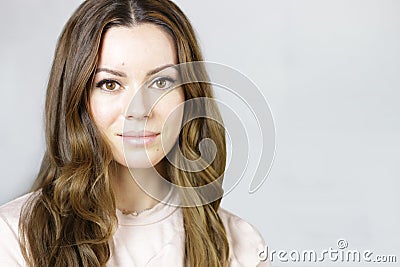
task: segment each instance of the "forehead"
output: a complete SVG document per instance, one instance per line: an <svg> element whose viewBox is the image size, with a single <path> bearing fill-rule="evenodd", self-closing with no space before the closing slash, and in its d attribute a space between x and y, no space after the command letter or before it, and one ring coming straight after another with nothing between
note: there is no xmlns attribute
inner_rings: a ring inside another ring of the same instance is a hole
<svg viewBox="0 0 400 267"><path fill-rule="evenodd" d="M108 67L140 71L145 71L152 68L167 64L177 64L177 56L174 41L170 35L158 26L148 23L130 27L112 27L104 34L99 55L99 67Z"/></svg>

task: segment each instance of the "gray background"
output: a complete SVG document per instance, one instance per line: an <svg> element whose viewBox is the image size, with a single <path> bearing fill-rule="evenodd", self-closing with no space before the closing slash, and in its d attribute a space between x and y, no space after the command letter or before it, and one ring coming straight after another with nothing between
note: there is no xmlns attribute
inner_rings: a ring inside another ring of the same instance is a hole
<svg viewBox="0 0 400 267"><path fill-rule="evenodd" d="M346 238L350 249L371 249L376 254L395 254L400 262L400 193L400 163L400 107L399 103L400 91L400 0L299 0L235 1L221 0L185 1L177 2L190 18L197 32L206 60L222 63L238 69L252 79L260 88L270 104L276 124L277 144L276 157L268 179L254 195L247 192L250 180L244 180L223 200L223 206L251 223L259 229L271 250L315 249L319 251L336 247L336 240ZM1 129L0 134L0 167L2 171L0 182L0 205L26 192L31 185L39 167L44 148L42 116L44 105L45 90L56 40L64 24L81 1L27 0L2 1L0 11L0 74L2 101L0 108ZM310 264L274 262L274 266L284 265L305 266Z"/></svg>

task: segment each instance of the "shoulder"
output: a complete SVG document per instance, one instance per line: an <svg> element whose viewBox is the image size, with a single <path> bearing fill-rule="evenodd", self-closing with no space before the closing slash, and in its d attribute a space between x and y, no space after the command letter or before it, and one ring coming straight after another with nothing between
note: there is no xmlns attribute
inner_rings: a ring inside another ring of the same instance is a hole
<svg viewBox="0 0 400 267"><path fill-rule="evenodd" d="M260 253L265 250L265 242L262 236L259 232L254 226L243 219L225 209L220 207L218 213L223 223L224 224L230 247L230 258L232 262L231 265L234 266L270 266L266 263L260 262L259 257Z"/></svg>
<svg viewBox="0 0 400 267"><path fill-rule="evenodd" d="M32 195L34 193L28 193L7 203L0 206L0 218L4 221L12 225L16 223L18 223L20 214L21 211L23 206L28 200Z"/></svg>
<svg viewBox="0 0 400 267"><path fill-rule="evenodd" d="M14 222L19 220L20 213L23 206L32 194L33 193L28 193L7 203L0 206L0 218L6 221L7 222Z"/></svg>
<svg viewBox="0 0 400 267"><path fill-rule="evenodd" d="M0 266L24 266L23 262L24 262L22 254L20 250L19 243L18 225L19 223L20 213L24 204L29 200L33 193L29 193L24 195L1 206L0 207L0 234L1 238L0 247Z"/></svg>

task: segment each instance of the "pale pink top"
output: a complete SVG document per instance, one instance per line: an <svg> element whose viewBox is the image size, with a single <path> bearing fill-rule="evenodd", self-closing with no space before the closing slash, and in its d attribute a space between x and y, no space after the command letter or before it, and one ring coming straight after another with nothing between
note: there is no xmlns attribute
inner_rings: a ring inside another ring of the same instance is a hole
<svg viewBox="0 0 400 267"><path fill-rule="evenodd" d="M175 267L183 266L182 261L184 254L184 235L183 220L181 208L164 203L174 203L169 201L176 196L170 192L165 198L151 209L143 212L136 216L123 214L117 209L117 216L119 223L118 228L111 242L112 254L107 266L125 266L150 267L171 266ZM260 262L259 255L265 248L264 240L258 231L250 224L224 209L220 208L218 212L226 229L230 250L230 266L234 267L243 266L252 266L266 267L270 265L267 261ZM22 206L31 194L27 194L0 207L0 266L26 266L18 244L18 224L20 211Z"/></svg>

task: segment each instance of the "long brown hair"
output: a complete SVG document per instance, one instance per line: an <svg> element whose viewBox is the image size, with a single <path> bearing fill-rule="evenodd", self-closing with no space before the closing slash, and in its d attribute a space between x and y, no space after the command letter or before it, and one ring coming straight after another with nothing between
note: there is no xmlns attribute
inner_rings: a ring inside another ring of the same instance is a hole
<svg viewBox="0 0 400 267"><path fill-rule="evenodd" d="M22 210L20 222L20 244L26 262L32 266L105 266L111 255L109 243L117 227L116 206L111 180L115 173L112 153L104 138L95 126L89 105L89 97L102 38L107 29L117 26L134 26L143 23L152 23L158 25L172 36L175 41L179 63L202 61L202 56L192 26L184 14L175 4L168 0L86 0L75 12L67 23L58 41L47 89L45 112L46 151L33 189L34 193ZM182 207L183 223L185 230L185 261L191 266L228 266L229 246L224 226L217 212L222 198L210 203L195 207ZM189 159L200 158L199 143L205 138L213 138L218 152L212 163L201 172L190 172L182 170L169 164L167 172L172 182L180 186L193 187L204 185L213 181L224 174L226 154L224 127L213 120L199 118L190 121L183 126L179 138L179 146L183 155ZM201 97L213 98L211 87L205 83L191 83L183 85L186 100ZM208 101L203 107L215 118L221 118L216 104ZM190 116L193 111L185 106L185 116ZM218 190L222 191L222 186L220 182Z"/></svg>

